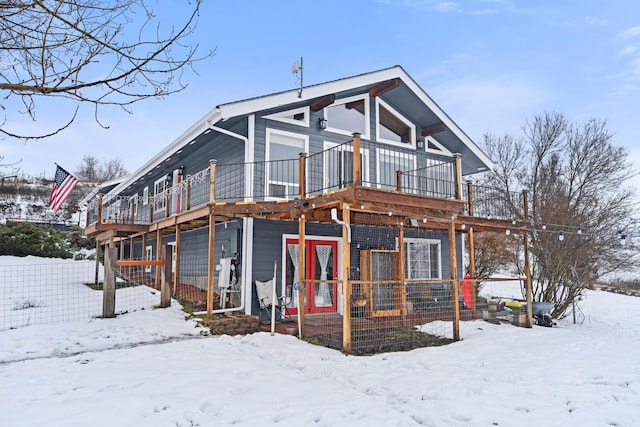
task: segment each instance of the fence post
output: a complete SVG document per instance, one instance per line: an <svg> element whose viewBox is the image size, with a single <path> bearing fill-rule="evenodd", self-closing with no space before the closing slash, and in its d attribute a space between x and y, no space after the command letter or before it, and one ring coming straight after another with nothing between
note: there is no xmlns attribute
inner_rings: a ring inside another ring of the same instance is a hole
<svg viewBox="0 0 640 427"><path fill-rule="evenodd" d="M160 308L165 308L171 306L171 289L169 281L171 276L171 250L169 246L165 244L162 247L161 259L164 261L161 272L161 289Z"/></svg>
<svg viewBox="0 0 640 427"><path fill-rule="evenodd" d="M117 256L117 249L113 247L107 247L105 250L104 273L103 292L103 309L102 318L111 318L115 317L115 272Z"/></svg>

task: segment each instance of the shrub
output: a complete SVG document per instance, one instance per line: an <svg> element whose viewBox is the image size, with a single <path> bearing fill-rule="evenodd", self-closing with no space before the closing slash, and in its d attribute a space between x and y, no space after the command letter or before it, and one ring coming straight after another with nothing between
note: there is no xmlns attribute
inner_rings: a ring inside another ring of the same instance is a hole
<svg viewBox="0 0 640 427"><path fill-rule="evenodd" d="M65 233L49 227L28 223L10 223L0 225L0 255L26 256L31 255L44 257L71 258L72 254L69 249L69 244L65 237Z"/></svg>

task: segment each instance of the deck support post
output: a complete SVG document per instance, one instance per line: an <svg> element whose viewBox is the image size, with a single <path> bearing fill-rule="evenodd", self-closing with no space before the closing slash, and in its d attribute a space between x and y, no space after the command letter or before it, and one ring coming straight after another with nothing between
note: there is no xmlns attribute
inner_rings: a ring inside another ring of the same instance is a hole
<svg viewBox="0 0 640 427"><path fill-rule="evenodd" d="M460 320L459 299L459 281L457 275L457 255L455 235L455 217L452 218L449 224L449 240L450 262L450 270L452 293L453 324L453 337L455 341L460 341L460 336L459 324Z"/></svg>
<svg viewBox="0 0 640 427"><path fill-rule="evenodd" d="M304 333L304 328L305 298L306 288L309 284L305 281L306 269L306 219L304 215L301 215L298 221L298 276L297 280L299 289L296 293L298 300L298 311L299 337L302 338Z"/></svg>
<svg viewBox="0 0 640 427"><path fill-rule="evenodd" d="M173 295L177 295L177 286L179 281L180 273L180 265L181 243L181 227L177 224L175 227L175 260L171 259L171 261L175 261L175 269L173 279Z"/></svg>
<svg viewBox="0 0 640 427"><path fill-rule="evenodd" d="M404 325L406 321L407 309L407 297L406 269L405 260L404 237L404 225L400 224L398 232L398 249L399 261L398 259L399 267L399 277L401 281L400 298L401 315L403 320Z"/></svg>
<svg viewBox="0 0 640 427"><path fill-rule="evenodd" d="M351 299L352 291L350 277L350 247L350 243L348 237L350 233L348 227L350 227L350 210L348 204L342 204L342 219L343 223L342 230L342 274L343 314L343 351L350 354L352 347L351 332Z"/></svg>
<svg viewBox="0 0 640 427"><path fill-rule="evenodd" d="M210 162L210 206L209 214L208 257L207 286L207 317L211 319L213 308L214 282L215 260L215 216L214 212L215 196L215 182L216 160L212 159Z"/></svg>
<svg viewBox="0 0 640 427"><path fill-rule="evenodd" d="M533 328L533 320L532 307L533 301L531 277L529 247L529 242L528 229L524 234L523 240L524 250L524 271L526 283L526 292L527 314L527 320L526 327ZM524 219L527 224L529 220L528 207L528 193L525 189L523 192L523 201Z"/></svg>

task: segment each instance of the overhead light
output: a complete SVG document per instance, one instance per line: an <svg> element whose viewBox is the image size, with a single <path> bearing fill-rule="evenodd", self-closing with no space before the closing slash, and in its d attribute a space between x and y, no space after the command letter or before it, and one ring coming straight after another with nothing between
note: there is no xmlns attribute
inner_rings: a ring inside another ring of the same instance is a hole
<svg viewBox="0 0 640 427"><path fill-rule="evenodd" d="M422 221L423 223L427 223L427 219L428 220L426 215L424 215Z"/></svg>
<svg viewBox="0 0 640 427"><path fill-rule="evenodd" d="M510 227L507 227L505 231L505 233L506 235L510 235L511 233Z"/></svg>
<svg viewBox="0 0 640 427"><path fill-rule="evenodd" d="M564 239L564 235L562 231L559 234L558 239L561 241L565 240Z"/></svg>
<svg viewBox="0 0 640 427"><path fill-rule="evenodd" d="M462 230L466 229L466 222L464 221L463 220L461 224L461 228Z"/></svg>

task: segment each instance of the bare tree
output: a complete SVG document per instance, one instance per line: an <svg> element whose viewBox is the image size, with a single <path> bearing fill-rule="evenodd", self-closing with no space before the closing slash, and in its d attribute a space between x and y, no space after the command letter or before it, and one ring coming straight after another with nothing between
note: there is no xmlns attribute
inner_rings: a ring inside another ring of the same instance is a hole
<svg viewBox="0 0 640 427"><path fill-rule="evenodd" d="M164 28L146 0L68 0L62 1L16 0L0 2L0 43L2 50L0 57L0 86L5 104L13 97L18 98L31 120L36 120L37 100L43 97L62 97L72 102L76 111L56 128L41 135L27 135L7 129L7 116L0 126L0 134L23 139L40 139L56 134L69 126L74 120L82 103L94 106L96 120L99 124L99 107L108 105L120 107L129 112L130 104L152 97L161 97L183 90L187 85L180 79L183 69L202 59L212 55L213 51L197 57L198 45L188 42L194 31L202 0L188 0L189 9L184 22L177 27ZM171 4L177 10L184 10L184 3ZM1 108L7 113L6 105L0 104Z"/></svg>
<svg viewBox="0 0 640 427"><path fill-rule="evenodd" d="M92 155L84 155L81 165L75 170L75 176L80 180L84 182L98 183L107 181L127 175L128 171L120 159L116 158L102 162Z"/></svg>
<svg viewBox="0 0 640 427"><path fill-rule="evenodd" d="M592 119L582 124L570 123L562 114L546 113L535 117L523 127L523 138L485 136L485 145L496 166L488 182L501 189L506 199L511 198L514 190L528 190L530 213L530 251L532 258L532 276L534 280L534 300L555 302L552 315L562 317L584 288L592 286L603 274L639 261L620 247L619 233L631 227L637 202L628 180L634 175L626 150L613 145L613 135L607 130L606 121ZM522 218L521 204L512 199L508 205L514 206L513 217Z"/></svg>

